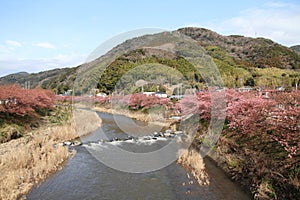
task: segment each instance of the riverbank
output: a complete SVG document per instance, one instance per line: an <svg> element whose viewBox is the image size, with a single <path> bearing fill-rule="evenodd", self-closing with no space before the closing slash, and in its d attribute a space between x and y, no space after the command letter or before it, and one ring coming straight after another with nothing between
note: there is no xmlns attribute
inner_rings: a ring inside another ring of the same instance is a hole
<svg viewBox="0 0 300 200"><path fill-rule="evenodd" d="M30 191L33 186L38 184L51 174L59 169L62 165L74 152L69 152L67 148L62 146L52 147L57 143L62 141L67 138L74 138L75 131L71 124L49 128L41 128L38 130L30 133L23 137L0 145L0 156L1 154L0 167L1 172L0 179L1 186L0 189L1 199L16 199Z"/></svg>
<svg viewBox="0 0 300 200"><path fill-rule="evenodd" d="M102 121L100 117L98 116L96 112L89 110L80 109L76 109L74 110L73 111L73 120L76 131L76 138L72 138L75 139L77 139L82 136L86 135L92 132L98 128L101 127Z"/></svg>
<svg viewBox="0 0 300 200"><path fill-rule="evenodd" d="M200 154L194 149L189 150L185 149L178 152L178 158L177 163L178 163L182 166L188 171L192 174L197 181L199 185L208 185L210 184L209 175L207 174L205 164L202 157L201 158Z"/></svg>
<svg viewBox="0 0 300 200"><path fill-rule="evenodd" d="M261 137L257 138L241 134L235 133L234 131L225 128L222 133L217 143L211 152L207 156L221 169L225 172L230 179L239 184L244 191L253 199L258 200L272 200L287 199L293 200L300 196L299 167L299 157L289 158L285 152L273 141L267 139L266 133L262 132ZM205 128L201 127L198 134L192 144L192 148L199 150L202 143L200 138L201 132L205 132Z"/></svg>
<svg viewBox="0 0 300 200"><path fill-rule="evenodd" d="M207 155L219 168L223 170L232 181L237 183L251 198L256 200L275 199L294 199L300 195L300 179L299 175L300 167L300 158L298 154L293 157L289 157L285 149L270 137L268 132L261 129L256 130L260 133L259 137L255 137L251 135L242 134L236 130L231 129L225 124L224 128L217 143L212 149L212 151ZM199 124L198 133L193 142L190 151L200 152L199 151L203 141L203 135L207 130L207 126L204 124ZM191 153L186 151L185 157L178 162L190 172L194 170L190 159ZM115 112L112 114L120 114L137 119L142 119L143 121L147 121L147 115L142 113L131 113ZM95 110L111 113L113 112L106 108L101 108L97 107ZM195 167L201 172L203 172L204 167ZM203 160L195 162L201 166Z"/></svg>
<svg viewBox="0 0 300 200"><path fill-rule="evenodd" d="M71 117L69 121L61 121L60 125L55 125L47 123L33 131L27 133L23 137L9 141L0 145L0 172L0 199L17 199L28 193L34 185L37 185L47 178L47 177L61 168L66 160L76 153L73 151L69 151L68 147L57 145L58 144L70 140L74 140L82 135L90 133L101 125L101 120L95 112L83 110L76 110L74 113L74 121ZM88 121L90 123L83 124Z"/></svg>
<svg viewBox="0 0 300 200"><path fill-rule="evenodd" d="M130 118L133 119L145 122L149 122L155 125L163 126L165 127L169 127L174 120L167 120L160 115L143 113L139 111L134 111L118 109L112 109L110 104L106 106L96 106L92 109L99 112L101 112L108 113L116 115L122 115Z"/></svg>

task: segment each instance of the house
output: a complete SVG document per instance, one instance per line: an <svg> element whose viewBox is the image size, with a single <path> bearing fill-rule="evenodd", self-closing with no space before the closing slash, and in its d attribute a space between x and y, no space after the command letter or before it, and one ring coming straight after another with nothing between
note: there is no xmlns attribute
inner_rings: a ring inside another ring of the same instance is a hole
<svg viewBox="0 0 300 200"><path fill-rule="evenodd" d="M162 92L156 92L154 95L161 98L167 98L167 94Z"/></svg>
<svg viewBox="0 0 300 200"><path fill-rule="evenodd" d="M178 100L183 98L183 95L172 95L168 98L171 99L178 99Z"/></svg>
<svg viewBox="0 0 300 200"><path fill-rule="evenodd" d="M151 96L155 94L155 92L144 92L142 93L148 96Z"/></svg>
<svg viewBox="0 0 300 200"><path fill-rule="evenodd" d="M71 96L72 94L72 90L67 90L66 92L65 90L64 96Z"/></svg>
<svg viewBox="0 0 300 200"><path fill-rule="evenodd" d="M248 92L254 89L250 87L242 87L237 89L239 90L237 91L242 92Z"/></svg>
<svg viewBox="0 0 300 200"><path fill-rule="evenodd" d="M96 96L99 97L105 97L108 96L104 93L97 93Z"/></svg>
<svg viewBox="0 0 300 200"><path fill-rule="evenodd" d="M285 88L281 86L279 87L278 88L277 86L276 91L285 91Z"/></svg>

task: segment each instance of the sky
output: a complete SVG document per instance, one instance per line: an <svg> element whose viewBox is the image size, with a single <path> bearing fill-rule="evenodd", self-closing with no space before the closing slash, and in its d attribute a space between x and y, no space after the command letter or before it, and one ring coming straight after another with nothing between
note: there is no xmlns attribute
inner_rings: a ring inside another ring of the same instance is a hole
<svg viewBox="0 0 300 200"><path fill-rule="evenodd" d="M239 1L228 1L174 0L167 0L137 1L133 0L123 1L111 0L107 1L95 0L45 0L41 1L31 0L0 0L0 77L9 74L24 71L32 73L56 68L73 67L85 62L86 58L100 45L115 36L128 31L145 28L159 28L169 30L175 30L179 28L188 26L208 28L223 35L237 34L253 37L265 37L286 46L290 46L300 44L300 4L299 0L275 1L249 0Z"/></svg>

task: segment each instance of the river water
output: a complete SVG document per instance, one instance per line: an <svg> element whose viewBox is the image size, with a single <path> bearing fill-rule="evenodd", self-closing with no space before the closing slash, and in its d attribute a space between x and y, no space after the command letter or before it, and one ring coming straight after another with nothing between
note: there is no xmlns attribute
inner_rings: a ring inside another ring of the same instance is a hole
<svg viewBox="0 0 300 200"><path fill-rule="evenodd" d="M208 173L210 177L210 186L199 186L190 174L175 162L164 168L159 170L145 173L134 173L122 172L111 168L98 161L88 150L90 147L104 148L108 148L112 145L121 145L124 149L134 148L134 151L138 151L143 152L145 149L161 145L168 141L162 140L147 140L145 143L137 141L137 144L120 141L108 142L105 147L104 144L98 142L102 136L96 131L90 135L82 139L85 145L75 147L76 155L68 161L62 170L53 175L37 187L33 188L31 192L27 195L27 199L47 199L52 200L61 199L66 200L83 199L118 200L155 200L164 199L177 200L186 199L209 200L235 200L244 200L251 199L237 185L230 181L223 172L207 159L205 161ZM127 137L114 121L112 114L99 113L102 120L102 129L110 140L115 137L122 138ZM128 118L122 117L123 122L127 123Z"/></svg>

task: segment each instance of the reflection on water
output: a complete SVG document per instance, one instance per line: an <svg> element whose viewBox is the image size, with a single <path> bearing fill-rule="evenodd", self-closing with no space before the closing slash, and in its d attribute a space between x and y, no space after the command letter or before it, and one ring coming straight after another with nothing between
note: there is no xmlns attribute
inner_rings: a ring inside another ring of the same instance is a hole
<svg viewBox="0 0 300 200"><path fill-rule="evenodd" d="M33 189L27 197L27 199L105 199L109 200L114 199L118 200L121 199L151 199L155 200L160 199L201 199L205 200L220 199L227 199L229 200L236 199L240 200L249 199L241 190L226 177L224 173L207 160L206 163L211 180L210 186L198 186L192 176L188 176L186 171L177 164L173 163L167 167L157 171L147 173L137 174L128 173L117 171L106 166L94 158L84 146L76 147L77 154L66 165L63 169L48 179L38 187ZM148 148L154 145L159 146L168 141L167 140L141 141L136 143L128 141L117 141L109 144L99 143L85 144L99 148L109 148L110 145L121 145L124 149L136 151L143 151L140 149ZM103 123L102 128L106 133L105 137L112 138L117 137L126 137L113 121L112 115L100 113ZM94 133L82 140L86 141L99 141L99 133Z"/></svg>

